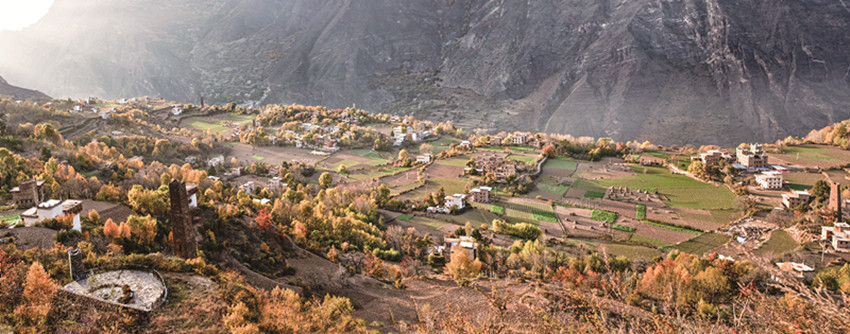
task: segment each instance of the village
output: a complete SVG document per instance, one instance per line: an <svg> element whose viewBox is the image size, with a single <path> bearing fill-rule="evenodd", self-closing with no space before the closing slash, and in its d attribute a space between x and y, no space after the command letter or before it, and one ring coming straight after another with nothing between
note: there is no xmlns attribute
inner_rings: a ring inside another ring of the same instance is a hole
<svg viewBox="0 0 850 334"><path fill-rule="evenodd" d="M492 261L493 250L514 250L538 242L544 250L579 257L595 254L649 265L675 253L707 256L732 262L745 261L767 266L776 280L784 279L781 272L807 285L818 284L817 275L830 275L850 259L850 199L850 152L838 147L813 143L767 144L745 143L735 148L703 147L663 147L644 142L615 143L609 138L596 139L555 134L458 129L451 122L435 123L402 116L369 113L355 108L335 109L292 105L264 107L184 105L151 98L105 101L92 98L75 101L55 101L41 107L61 112L69 124L56 124L56 134L104 157L99 169L70 158L50 159L51 151L27 153L31 159L43 159L55 169L79 176L89 186L63 187L62 182L42 176L23 178L7 189L5 208L0 214L0 243L49 248L54 240L76 240L92 234L115 235L134 251L150 249L119 238L132 223L138 228L165 221L169 234L162 248L184 259L199 257L199 249L214 243L197 230L223 216L267 213L293 212L306 195L321 200L346 192L365 194L348 207L358 219L372 219L360 247L375 247L367 254L391 262L400 262L399 249L391 246L365 246L370 238L404 232L427 246L412 253L428 259L434 271L460 251L472 260ZM129 266L86 268L83 261L90 249L75 247L68 250L70 280L61 289L70 298L101 301L111 305L150 313L165 302L170 278L151 268ZM247 241L237 253L223 259L253 279L252 283L300 289L310 271L301 267L295 276L286 278L289 270L270 265L287 253L256 255ZM329 234L296 234L304 226L285 227L304 248L321 247L307 239L328 240ZM144 173L147 168L182 176L182 182ZM159 196L163 201L157 210L149 210L139 204ZM364 262L342 256L336 262L356 268ZM241 206L213 204L224 200L223 193ZM503 277L506 272L491 268L487 277ZM116 225L116 232L96 222L108 220ZM130 188L113 196L105 189ZM330 250L351 247L335 242ZM332 256L314 251L312 257Z"/></svg>

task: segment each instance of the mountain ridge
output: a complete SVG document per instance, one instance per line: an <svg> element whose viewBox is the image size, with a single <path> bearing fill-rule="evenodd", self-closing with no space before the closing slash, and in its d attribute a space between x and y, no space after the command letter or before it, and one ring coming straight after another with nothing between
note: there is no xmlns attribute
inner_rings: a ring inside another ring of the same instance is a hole
<svg viewBox="0 0 850 334"><path fill-rule="evenodd" d="M0 48L25 51L0 55L0 71L27 86L43 88L52 95L120 97L150 95L197 103L202 96L209 102L321 104L336 107L356 105L373 111L412 115L433 120L451 120L464 128L520 129L668 143L700 144L714 141L726 145L748 140L772 141L850 117L850 37L842 32L850 28L850 11L839 3L817 0L764 2L723 0L558 2L445 0L411 2L224 0L171 3L163 0L114 2L58 0L43 21L21 32L0 34ZM102 18L104 22L85 24L89 19Z"/></svg>

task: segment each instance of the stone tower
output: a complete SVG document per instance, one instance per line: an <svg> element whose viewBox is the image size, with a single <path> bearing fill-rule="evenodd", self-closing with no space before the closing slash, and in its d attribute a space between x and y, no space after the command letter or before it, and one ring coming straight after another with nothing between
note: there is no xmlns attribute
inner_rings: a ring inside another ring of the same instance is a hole
<svg viewBox="0 0 850 334"><path fill-rule="evenodd" d="M196 249L195 230L192 221L189 205L189 197L184 183L174 180L169 183L170 202L171 202L170 224L172 233L172 248L175 255L184 258L193 258L197 256Z"/></svg>
<svg viewBox="0 0 850 334"><path fill-rule="evenodd" d="M83 261L83 257L80 249L78 248L68 250L69 261L71 278L75 281L78 281L87 277L87 273L84 266Z"/></svg>
<svg viewBox="0 0 850 334"><path fill-rule="evenodd" d="M836 213L837 220L842 221L842 210L841 189L840 184L834 181L830 181L830 189L829 206L828 206L830 210Z"/></svg>

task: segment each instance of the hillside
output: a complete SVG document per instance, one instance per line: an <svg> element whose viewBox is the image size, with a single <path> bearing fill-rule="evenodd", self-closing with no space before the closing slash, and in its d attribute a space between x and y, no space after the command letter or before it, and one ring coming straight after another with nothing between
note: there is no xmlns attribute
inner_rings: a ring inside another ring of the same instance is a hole
<svg viewBox="0 0 850 334"><path fill-rule="evenodd" d="M16 82L43 90L54 96L99 96L109 98L149 95L196 103L202 95L208 103L304 103L343 107L356 103L360 108L437 120L451 120L465 128L518 129L642 140L663 144L736 144L747 139L770 142L850 117L849 35L850 11L842 1L782 0L767 4L754 0L614 1L574 1L552 2L451 0L426 1L234 0L198 1L57 1L43 21L21 32L0 34L0 48L15 51L0 54L0 70Z"/></svg>
<svg viewBox="0 0 850 334"><path fill-rule="evenodd" d="M52 98L39 91L22 88L11 85L4 79L0 76L0 96L5 96L18 99L33 100L47 100Z"/></svg>

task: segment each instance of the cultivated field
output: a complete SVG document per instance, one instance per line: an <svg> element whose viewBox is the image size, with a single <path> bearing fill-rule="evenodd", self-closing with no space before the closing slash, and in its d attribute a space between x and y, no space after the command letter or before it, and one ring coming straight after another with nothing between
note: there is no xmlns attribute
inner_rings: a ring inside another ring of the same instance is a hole
<svg viewBox="0 0 850 334"><path fill-rule="evenodd" d="M782 165L791 164L812 168L828 168L845 164L850 160L850 152L839 147L820 145L805 145L801 146L790 146L785 148L785 153L779 154L771 154L768 161L772 164L778 164Z"/></svg>

